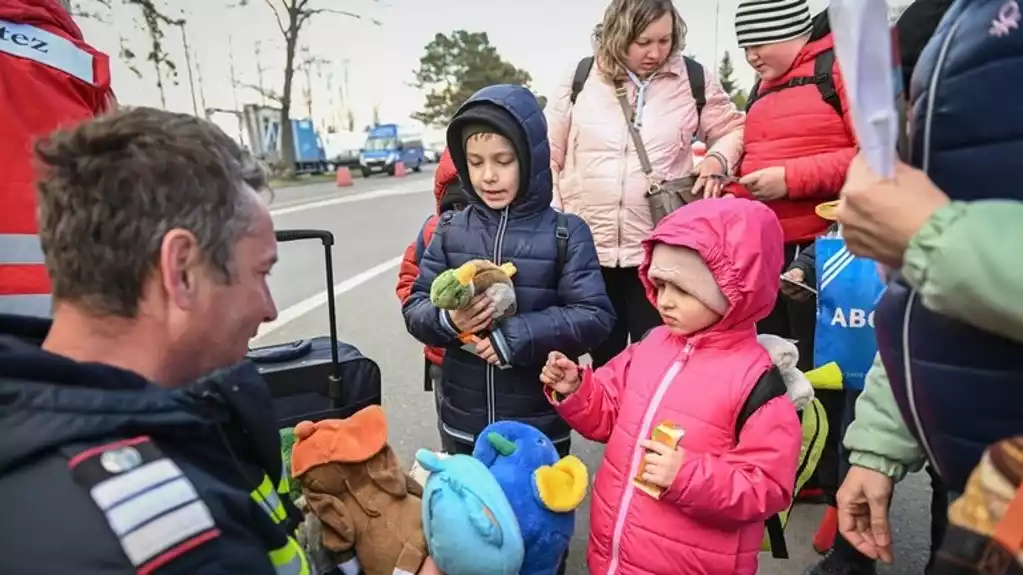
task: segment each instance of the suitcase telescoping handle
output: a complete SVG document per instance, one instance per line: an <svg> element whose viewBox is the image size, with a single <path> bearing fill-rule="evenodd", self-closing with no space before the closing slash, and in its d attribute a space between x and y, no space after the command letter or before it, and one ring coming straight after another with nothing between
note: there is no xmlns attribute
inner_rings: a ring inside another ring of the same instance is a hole
<svg viewBox="0 0 1023 575"><path fill-rule="evenodd" d="M275 232L277 242L281 243L295 241L319 239L324 248L326 271L327 297L331 350L332 366L331 397L339 397L340 373L340 367L338 353L338 343L332 255L332 249L334 245L334 237L332 233L326 230L304 229L294 229L290 230L279 230Z"/></svg>

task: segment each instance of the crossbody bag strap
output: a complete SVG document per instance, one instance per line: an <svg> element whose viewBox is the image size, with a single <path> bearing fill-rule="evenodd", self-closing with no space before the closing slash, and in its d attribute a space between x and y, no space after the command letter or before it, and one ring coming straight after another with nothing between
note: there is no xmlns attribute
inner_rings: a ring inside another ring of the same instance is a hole
<svg viewBox="0 0 1023 575"><path fill-rule="evenodd" d="M638 130L633 123L633 117L634 113L628 99L626 88L621 82L616 82L615 87L615 94L623 113L624 118L626 122L644 174L650 179L653 171L651 164Z"/></svg>

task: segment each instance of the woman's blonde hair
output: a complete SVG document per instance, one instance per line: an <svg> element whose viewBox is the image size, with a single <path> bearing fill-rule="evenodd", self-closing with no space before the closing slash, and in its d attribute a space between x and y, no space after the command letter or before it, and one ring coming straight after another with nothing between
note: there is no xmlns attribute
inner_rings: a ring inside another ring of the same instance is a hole
<svg viewBox="0 0 1023 575"><path fill-rule="evenodd" d="M687 26L671 0L612 0L605 12L602 23L595 28L593 38L597 44L596 57L599 71L611 82L621 80L627 77L627 70L624 63L629 47L648 26L668 13L673 21L671 55L684 49L687 32Z"/></svg>

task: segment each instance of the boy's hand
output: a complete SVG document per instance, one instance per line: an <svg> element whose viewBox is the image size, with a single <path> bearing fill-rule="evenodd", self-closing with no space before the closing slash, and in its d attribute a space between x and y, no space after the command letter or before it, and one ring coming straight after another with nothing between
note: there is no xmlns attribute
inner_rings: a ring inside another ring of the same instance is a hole
<svg viewBox="0 0 1023 575"><path fill-rule="evenodd" d="M553 351L549 354L547 362L541 372L540 377L541 382L563 396L568 396L575 392L581 383L578 366L562 353L557 351Z"/></svg>
<svg viewBox="0 0 1023 575"><path fill-rule="evenodd" d="M488 337L480 340L476 345L476 353L484 360L493 365L498 365L501 363L497 353L494 349L491 339Z"/></svg>
<svg viewBox="0 0 1023 575"><path fill-rule="evenodd" d="M455 327L463 334L474 334L486 328L492 321L495 309L493 302L484 294L479 294L471 299L469 303L465 308L450 311L450 317Z"/></svg>
<svg viewBox="0 0 1023 575"><path fill-rule="evenodd" d="M784 295L796 301L804 301L809 299L812 294L810 291L788 282L782 280L781 285L781 290ZM783 274L783 277L793 281L806 284L805 274L802 269L796 268L791 268Z"/></svg>
<svg viewBox="0 0 1023 575"><path fill-rule="evenodd" d="M758 199L764 202L777 200L786 197L788 193L785 169L781 167L772 167L756 171L747 175L740 180L740 184L746 187L749 192Z"/></svg>
<svg viewBox="0 0 1023 575"><path fill-rule="evenodd" d="M644 458L644 470L641 478L647 482L667 489L671 486L679 472L684 461L684 451L680 448L674 449L660 442L651 440L640 441L641 446L648 451Z"/></svg>

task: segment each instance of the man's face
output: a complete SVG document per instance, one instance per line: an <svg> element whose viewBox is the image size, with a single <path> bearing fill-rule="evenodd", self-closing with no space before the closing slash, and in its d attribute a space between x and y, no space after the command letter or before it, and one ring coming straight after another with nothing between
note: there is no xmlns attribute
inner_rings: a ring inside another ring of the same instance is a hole
<svg viewBox="0 0 1023 575"><path fill-rule="evenodd" d="M235 244L233 258L233 277L226 281L206 264L195 265L183 271L189 278L189 285L178 285L177 293L171 292L168 319L172 346L177 350L179 361L190 361L194 369L189 375L194 379L217 369L238 363L246 356L250 339L254 337L262 323L272 321L277 317L277 310L268 286L267 279L277 259L277 246L271 218L263 200L254 198L254 218L248 233L242 235Z"/></svg>
<svg viewBox="0 0 1023 575"><path fill-rule="evenodd" d="M472 186L485 204L493 210L501 210L513 202L519 190L519 163L512 143L506 138L498 134L488 133L471 135L466 144L466 152L469 175Z"/></svg>

